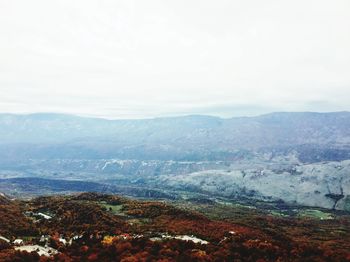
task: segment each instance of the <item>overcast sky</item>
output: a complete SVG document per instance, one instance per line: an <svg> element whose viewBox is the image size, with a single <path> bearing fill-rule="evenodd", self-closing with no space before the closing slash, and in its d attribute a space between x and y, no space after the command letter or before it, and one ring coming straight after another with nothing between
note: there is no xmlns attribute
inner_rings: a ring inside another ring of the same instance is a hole
<svg viewBox="0 0 350 262"><path fill-rule="evenodd" d="M60 112L116 118L136 118L191 114L208 114L226 117L257 114L275 111L331 111L350 110L350 0L239 0L158 0L121 1L115 0L50 0L0 0L0 112L26 113L33 112Z"/></svg>

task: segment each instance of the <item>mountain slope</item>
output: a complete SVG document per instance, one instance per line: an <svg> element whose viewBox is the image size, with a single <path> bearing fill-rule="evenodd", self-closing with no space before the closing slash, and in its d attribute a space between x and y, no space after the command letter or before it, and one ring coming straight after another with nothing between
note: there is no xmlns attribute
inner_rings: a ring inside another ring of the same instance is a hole
<svg viewBox="0 0 350 262"><path fill-rule="evenodd" d="M0 261L7 261L237 261L348 261L350 257L350 241L349 216L338 214L330 221L323 221L317 218L297 217L281 217L245 207L232 206L215 203L209 204L187 204L183 206L179 203L169 203L129 199L113 195L89 193L64 196L41 197L25 201L17 201L17 206L25 213L17 219L18 223L28 222L35 231L13 231L6 234L7 238L24 240L23 246L17 246L12 243L0 243ZM11 220L3 221L5 226L15 227ZM28 249L33 252L22 252Z"/></svg>
<svg viewBox="0 0 350 262"><path fill-rule="evenodd" d="M251 152L259 152L264 151L273 152L280 151L283 155L295 149L300 155L307 149L310 162L317 160L341 160L350 158L350 112L338 112L336 113L276 113L254 117L224 119L206 116L192 116L138 120L110 120L54 114L12 115L0 115L0 155L1 159L56 158L85 158L94 159L103 158L181 160L215 160L232 159L236 157L237 153L247 155ZM338 159L326 159L332 154Z"/></svg>

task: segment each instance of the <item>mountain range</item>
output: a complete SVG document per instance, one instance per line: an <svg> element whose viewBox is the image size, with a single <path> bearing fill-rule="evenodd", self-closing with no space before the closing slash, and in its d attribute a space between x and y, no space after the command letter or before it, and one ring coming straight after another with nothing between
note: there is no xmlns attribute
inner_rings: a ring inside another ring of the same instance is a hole
<svg viewBox="0 0 350 262"><path fill-rule="evenodd" d="M148 196L172 199L185 199L189 197L211 198L222 197L229 199L253 199L261 201L282 201L294 205L317 206L330 209L350 210L350 112L319 113L301 112L299 113L273 113L255 117L223 118L197 115L178 117L135 120L111 120L49 113L24 115L0 114L0 189L7 194L26 195L75 191L83 191L96 185L96 192L115 192L142 197ZM85 181L91 184L76 183L73 185L66 180Z"/></svg>
<svg viewBox="0 0 350 262"><path fill-rule="evenodd" d="M308 113L275 113L254 117L244 117L225 119L208 116L191 116L137 120L112 120L57 114L38 114L22 115L0 114L0 155L2 159L49 158L85 158L92 159L109 158L151 160L229 160L244 157L250 157L257 152L289 152L295 149L303 162L310 162L322 160L344 160L350 157L350 112L322 113Z"/></svg>

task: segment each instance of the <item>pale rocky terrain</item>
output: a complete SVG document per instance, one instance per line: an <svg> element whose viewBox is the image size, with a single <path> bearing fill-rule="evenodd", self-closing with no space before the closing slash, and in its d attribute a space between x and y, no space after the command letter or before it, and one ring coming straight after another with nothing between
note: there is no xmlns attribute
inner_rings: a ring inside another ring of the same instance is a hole
<svg viewBox="0 0 350 262"><path fill-rule="evenodd" d="M345 161L321 163L301 165L297 165L289 169L268 169L264 168L239 170L210 170L183 175L163 176L160 178L161 184L166 185L171 188L184 189L208 193L214 195L229 197L247 197L265 200L282 200L288 203L310 206L315 206L327 208L333 208L341 210L350 210L350 160Z"/></svg>

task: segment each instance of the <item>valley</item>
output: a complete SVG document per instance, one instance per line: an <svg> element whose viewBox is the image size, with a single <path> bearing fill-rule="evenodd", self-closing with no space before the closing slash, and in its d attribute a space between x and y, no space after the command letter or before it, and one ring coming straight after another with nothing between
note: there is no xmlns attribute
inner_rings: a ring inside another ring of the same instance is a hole
<svg viewBox="0 0 350 262"><path fill-rule="evenodd" d="M275 113L256 117L226 119L204 116L193 116L139 120L107 120L56 114L0 115L0 261L11 261L14 257L21 261L140 261L151 260L176 261L285 261L350 261L350 237L350 112L331 113Z"/></svg>
<svg viewBox="0 0 350 262"><path fill-rule="evenodd" d="M340 161L320 162L309 164L302 164L292 155L268 161L260 159L256 159L236 161L210 161L196 162L120 160L116 159L104 160L31 160L21 166L1 171L0 188L3 192L14 195L37 195L64 192L74 192L91 191L122 194L139 197L174 199L185 199L187 194L196 194L211 197L222 197L233 200L244 199L267 201L282 201L288 204L350 211L350 160Z"/></svg>

